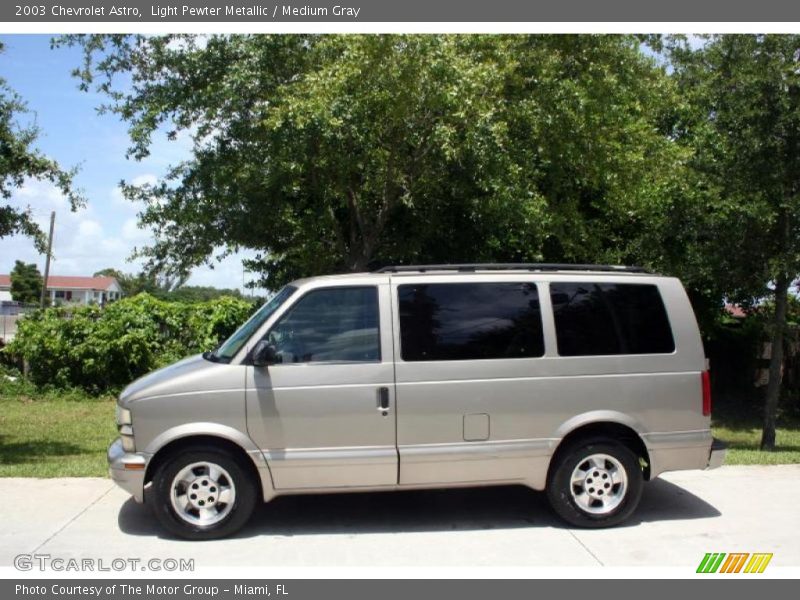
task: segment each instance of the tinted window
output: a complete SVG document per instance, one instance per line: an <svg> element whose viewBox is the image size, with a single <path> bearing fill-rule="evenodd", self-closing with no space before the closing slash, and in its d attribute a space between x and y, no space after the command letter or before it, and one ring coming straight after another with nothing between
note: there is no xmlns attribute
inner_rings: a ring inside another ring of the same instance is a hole
<svg viewBox="0 0 800 600"><path fill-rule="evenodd" d="M407 361L461 360L536 357L544 354L540 307L536 285L528 283L466 283L462 284L425 284L403 285L398 287L402 359Z"/></svg>
<svg viewBox="0 0 800 600"><path fill-rule="evenodd" d="M272 329L267 338L275 348L279 363L338 362L367 362L380 360L377 287L350 287L314 290L302 297Z"/></svg>
<svg viewBox="0 0 800 600"><path fill-rule="evenodd" d="M580 283L551 283L550 290L555 319L558 353L564 356L671 353L674 349L674 340L662 299L656 286L636 284Z"/></svg>
<svg viewBox="0 0 800 600"><path fill-rule="evenodd" d="M279 291L255 313L229 338L215 351L212 354L215 360L222 362L229 362L247 341L269 318L297 289L291 286L286 286Z"/></svg>

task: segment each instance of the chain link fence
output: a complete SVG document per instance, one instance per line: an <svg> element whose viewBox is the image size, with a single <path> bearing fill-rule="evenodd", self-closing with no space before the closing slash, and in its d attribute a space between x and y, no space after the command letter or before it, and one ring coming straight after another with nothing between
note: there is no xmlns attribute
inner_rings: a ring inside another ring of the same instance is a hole
<svg viewBox="0 0 800 600"><path fill-rule="evenodd" d="M0 348L12 341L16 333L18 321L23 318L28 313L38 308L37 304L24 304L12 301L0 301Z"/></svg>

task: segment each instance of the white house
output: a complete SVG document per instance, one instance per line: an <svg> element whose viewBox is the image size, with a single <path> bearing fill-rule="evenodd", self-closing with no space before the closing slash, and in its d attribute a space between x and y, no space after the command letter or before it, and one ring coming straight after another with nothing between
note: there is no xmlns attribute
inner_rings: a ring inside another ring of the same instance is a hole
<svg viewBox="0 0 800 600"><path fill-rule="evenodd" d="M119 299L122 295L122 289L115 277L62 276L61 276L48 276L47 291L51 304L63 303L82 304L96 303L101 305ZM11 300L10 290L11 286L10 276L6 274L0 274L0 301Z"/></svg>

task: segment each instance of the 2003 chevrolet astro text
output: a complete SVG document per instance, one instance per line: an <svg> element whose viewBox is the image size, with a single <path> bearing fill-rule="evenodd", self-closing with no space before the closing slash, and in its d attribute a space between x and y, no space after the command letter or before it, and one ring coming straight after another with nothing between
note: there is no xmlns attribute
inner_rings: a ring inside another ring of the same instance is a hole
<svg viewBox="0 0 800 600"><path fill-rule="evenodd" d="M725 449L710 436L710 377L696 320L680 281L637 268L587 265L505 264L388 267L375 272L310 278L285 286L216 350L188 358L137 380L124 390L118 399L117 420L120 437L107 452L112 478L139 501L146 501L167 530L185 538L206 539L231 534L246 522L258 501L284 494L515 484L546 491L554 511L574 526L595 527L619 524L635 511L645 482L668 470L713 468L722 463Z"/></svg>
<svg viewBox="0 0 800 600"><path fill-rule="evenodd" d="M66 6L58 4L48 6L36 4L22 4L20 5L15 5L15 16L56 17L87 18L110 17L130 17L141 18L141 13L138 7L132 7L121 5L102 6L96 5L76 6Z"/></svg>

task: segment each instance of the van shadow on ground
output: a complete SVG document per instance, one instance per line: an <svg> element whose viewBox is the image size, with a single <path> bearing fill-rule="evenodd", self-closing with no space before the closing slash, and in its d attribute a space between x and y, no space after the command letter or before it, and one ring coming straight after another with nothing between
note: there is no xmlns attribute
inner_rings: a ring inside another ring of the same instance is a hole
<svg viewBox="0 0 800 600"><path fill-rule="evenodd" d="M506 486L485 488L291 496L283 496L257 508L251 520L235 537L245 538L263 535L293 536L298 535L488 530L545 527L568 528L565 524L552 513L544 493L536 492L521 486ZM646 484L639 509L625 526L634 527L646 522L708 518L720 516L720 512L703 500L684 489L664 480L658 479ZM129 499L121 508L117 522L123 533L133 535L169 537L158 525L148 508Z"/></svg>

